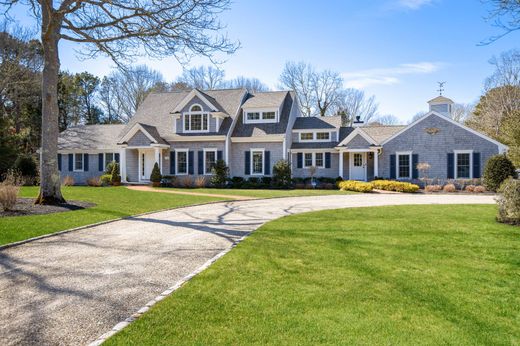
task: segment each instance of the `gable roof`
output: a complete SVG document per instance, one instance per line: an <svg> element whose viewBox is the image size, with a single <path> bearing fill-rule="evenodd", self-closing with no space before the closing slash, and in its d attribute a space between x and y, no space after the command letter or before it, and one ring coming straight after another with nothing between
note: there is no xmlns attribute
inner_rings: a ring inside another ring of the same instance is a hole
<svg viewBox="0 0 520 346"><path fill-rule="evenodd" d="M279 122L275 123L258 123L244 124L243 119L243 111L241 111L239 116L236 120L236 124L231 137L252 137L274 135L283 135L286 133L292 108L295 103L295 94L292 92L283 91L281 92L271 92L271 94L278 93L284 96L283 106L279 116Z"/></svg>
<svg viewBox="0 0 520 346"><path fill-rule="evenodd" d="M269 92L258 92L253 94L246 100L242 106L243 109L250 108L279 108L285 100L286 95L289 91L271 91Z"/></svg>
<svg viewBox="0 0 520 346"><path fill-rule="evenodd" d="M59 134L58 141L58 150L116 150L117 148L116 144L117 140L126 126L123 124L106 124L102 125L83 125L70 127Z"/></svg>
<svg viewBox="0 0 520 346"><path fill-rule="evenodd" d="M297 117L292 130L313 129L336 129L342 126L342 116L327 116L321 117L313 116L311 117Z"/></svg>
<svg viewBox="0 0 520 346"><path fill-rule="evenodd" d="M505 152L509 147L483 134L460 123L446 116L440 114L434 111L431 111L426 114L420 118L408 125L404 128L393 135L384 140L381 144L385 144L405 132L409 129L431 116L436 116L444 120L484 139L495 144L499 147L499 152Z"/></svg>
<svg viewBox="0 0 520 346"><path fill-rule="evenodd" d="M438 96L433 99L427 102L430 104L441 104L446 103L453 104L454 102L450 99L441 95L442 96Z"/></svg>
<svg viewBox="0 0 520 346"><path fill-rule="evenodd" d="M125 133L125 135L120 138L118 144L126 144L136 133L141 132L150 139L150 141L156 144L163 144L168 145L170 144L160 136L158 131L156 127L150 125L139 123L135 123L130 130Z"/></svg>
<svg viewBox="0 0 520 346"><path fill-rule="evenodd" d="M208 95L195 88L190 91L177 105L172 111L174 113L180 112L194 97L197 97L204 103L214 112L218 111L218 109L216 105L212 102L210 101L216 101L212 98L210 96L208 100Z"/></svg>
<svg viewBox="0 0 520 346"><path fill-rule="evenodd" d="M361 127L361 130L372 138L377 144L381 144L385 140L406 127L406 125L386 125L382 126L367 126Z"/></svg>

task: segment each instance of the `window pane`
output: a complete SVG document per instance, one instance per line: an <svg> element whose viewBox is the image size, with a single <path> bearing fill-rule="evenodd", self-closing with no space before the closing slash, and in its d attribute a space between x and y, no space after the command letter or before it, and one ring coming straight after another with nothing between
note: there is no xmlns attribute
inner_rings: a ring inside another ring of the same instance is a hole
<svg viewBox="0 0 520 346"><path fill-rule="evenodd" d="M329 140L330 137L330 133L328 132L318 132L317 135L317 139L320 140Z"/></svg>
<svg viewBox="0 0 520 346"><path fill-rule="evenodd" d="M263 152L261 151L253 151L252 156L252 173L255 174L262 174L263 172Z"/></svg>
<svg viewBox="0 0 520 346"><path fill-rule="evenodd" d="M114 154L112 153L105 153L105 169L108 165L108 164L112 162L113 160L114 162Z"/></svg>
<svg viewBox="0 0 520 346"><path fill-rule="evenodd" d="M312 153L305 153L305 167L309 167L313 165L312 158Z"/></svg>
<svg viewBox="0 0 520 346"><path fill-rule="evenodd" d="M202 115L200 114L191 114L190 117L190 130L193 131L198 131L202 130Z"/></svg>
<svg viewBox="0 0 520 346"><path fill-rule="evenodd" d="M410 155L399 155L398 160L399 167L398 168L398 177L401 178L410 178Z"/></svg>
<svg viewBox="0 0 520 346"><path fill-rule="evenodd" d="M258 112L250 112L248 113L247 114L247 119L250 120L260 120L260 113Z"/></svg>
<svg viewBox="0 0 520 346"><path fill-rule="evenodd" d="M77 170L83 170L83 154L75 154L74 156L75 160L75 164L74 169Z"/></svg>
<svg viewBox="0 0 520 346"><path fill-rule="evenodd" d="M191 107L190 111L193 112L198 112L202 111L201 107L197 105L195 105Z"/></svg>
<svg viewBox="0 0 520 346"><path fill-rule="evenodd" d="M470 178L470 154L468 153L464 153L460 154L457 154L457 178Z"/></svg>
<svg viewBox="0 0 520 346"><path fill-rule="evenodd" d="M187 172L187 152L177 152L177 174L186 174Z"/></svg>
<svg viewBox="0 0 520 346"><path fill-rule="evenodd" d="M206 151L205 154L205 173L207 174L211 174L212 172L213 167L215 166L216 160L216 155L215 151Z"/></svg>
<svg viewBox="0 0 520 346"><path fill-rule="evenodd" d="M362 154L356 153L354 155L354 166L357 167L361 167L363 164L363 159Z"/></svg>
<svg viewBox="0 0 520 346"><path fill-rule="evenodd" d="M184 121L184 129L185 131L189 131L189 120L190 116L187 114L186 116L185 114Z"/></svg>
<svg viewBox="0 0 520 346"><path fill-rule="evenodd" d="M275 118L275 112L263 112L263 119L266 120L274 120Z"/></svg>
<svg viewBox="0 0 520 346"><path fill-rule="evenodd" d="M315 156L315 165L318 167L322 167L324 166L323 157L324 154L322 153L316 153Z"/></svg>
<svg viewBox="0 0 520 346"><path fill-rule="evenodd" d="M202 127L203 125L203 130L207 130L208 128L208 114L203 114L203 120Z"/></svg>
<svg viewBox="0 0 520 346"><path fill-rule="evenodd" d="M301 133L301 140L313 140L313 133L311 132L309 133Z"/></svg>

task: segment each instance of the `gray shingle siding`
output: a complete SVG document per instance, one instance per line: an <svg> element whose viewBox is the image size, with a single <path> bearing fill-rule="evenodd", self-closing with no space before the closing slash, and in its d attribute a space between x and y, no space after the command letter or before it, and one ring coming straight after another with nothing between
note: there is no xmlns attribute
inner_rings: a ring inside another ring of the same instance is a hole
<svg viewBox="0 0 520 346"><path fill-rule="evenodd" d="M176 127L177 133L184 133L183 118L183 113L187 113L194 104L197 104L201 106L204 112L209 112L213 111L198 97L196 95L191 101L187 103L185 107L182 109L180 118L176 120L177 122ZM217 130L216 127L216 120L213 116L209 115L209 133L215 134Z"/></svg>
<svg viewBox="0 0 520 346"><path fill-rule="evenodd" d="M138 176L139 172L138 171L138 150L136 149L128 149L126 152L126 174L129 182L137 182L139 177Z"/></svg>
<svg viewBox="0 0 520 346"><path fill-rule="evenodd" d="M152 143L150 139L142 132L141 131L137 131L133 137L128 140L128 145L131 146L148 146Z"/></svg>
<svg viewBox="0 0 520 346"><path fill-rule="evenodd" d="M365 138L360 135L356 135L350 142L346 143L346 146L349 148L358 149L367 148L373 143L369 143Z"/></svg>
<svg viewBox="0 0 520 346"><path fill-rule="evenodd" d="M444 119L435 115L430 116L407 130L384 145L382 155L380 156L379 175L389 179L390 175L390 156L400 151L411 151L415 154L419 154L418 163L428 163L432 166L428 173L428 177L432 178L447 179L447 154L451 153L455 150L472 150L481 154L481 174L485 163L491 156L499 153L499 149L497 145L460 127L455 125ZM440 130L437 134L433 135L428 134L425 130L429 128L436 128Z"/></svg>
<svg viewBox="0 0 520 346"><path fill-rule="evenodd" d="M283 158L283 147L282 142L257 142L253 143L232 143L230 154L230 176L236 176L248 178L252 175L245 175L245 152L253 149L263 149L270 152L270 163L271 171L269 175L272 175L272 170L275 163Z"/></svg>
<svg viewBox="0 0 520 346"><path fill-rule="evenodd" d="M330 168L317 168L316 170L315 177L327 177L334 178L338 177L339 173L339 152L331 152L331 164ZM297 163L297 154L292 152L291 157L291 164L293 177L297 177L304 178L310 177L309 168L298 168Z"/></svg>
<svg viewBox="0 0 520 346"><path fill-rule="evenodd" d="M76 185L86 185L88 179L94 177L98 177L102 175L104 171L99 171L98 154L87 154L89 163L88 167L88 171L84 171L80 172L69 171L69 154L62 154L62 160L61 167L60 176L62 180L67 176L71 176L74 180Z"/></svg>
<svg viewBox="0 0 520 346"><path fill-rule="evenodd" d="M199 176L198 167L199 163L198 158L198 151L202 151L204 149L215 149L222 152L223 159L225 159L225 141L208 141L204 142L170 142L170 148L168 151L164 151L164 156L168 155L168 160L163 161L163 174L175 175L175 172L170 172L170 159L169 161L170 152L179 149L187 149L194 152L194 172L193 176Z"/></svg>

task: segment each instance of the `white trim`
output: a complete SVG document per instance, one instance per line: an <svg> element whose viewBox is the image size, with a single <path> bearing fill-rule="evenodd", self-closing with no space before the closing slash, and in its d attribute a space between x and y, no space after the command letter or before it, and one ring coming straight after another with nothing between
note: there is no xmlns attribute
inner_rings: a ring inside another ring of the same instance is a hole
<svg viewBox="0 0 520 346"><path fill-rule="evenodd" d="M215 164L218 160L218 149L216 148L203 148L203 175L213 175L213 173L211 172L207 173L206 170L206 153L209 152L214 152L215 156Z"/></svg>
<svg viewBox="0 0 520 346"><path fill-rule="evenodd" d="M290 149L289 152L293 154L295 153L314 152L330 152L331 154L335 154L338 152L333 148L302 148L300 149Z"/></svg>
<svg viewBox="0 0 520 346"><path fill-rule="evenodd" d="M240 116L241 107L245 101L246 96L248 95L248 92L245 88L242 95L241 100L236 110L235 115L232 119L232 122L225 136L225 160L227 165L229 166L229 152L231 144L231 136L235 128ZM233 172L230 171L230 174L233 175Z"/></svg>
<svg viewBox="0 0 520 346"><path fill-rule="evenodd" d="M301 131L297 132L299 136L299 138L298 136L299 142L305 143L309 143L311 142L318 143L331 142L332 134L330 131L322 130L315 131L313 130L310 130L306 131ZM317 139L318 133L327 133L329 138L327 139ZM308 133L312 134L312 139L302 139L302 134L310 134Z"/></svg>
<svg viewBox="0 0 520 346"><path fill-rule="evenodd" d="M265 135L267 136L249 137L231 137L231 141L234 143L254 143L273 142L280 142L284 141L284 136L282 135Z"/></svg>
<svg viewBox="0 0 520 346"><path fill-rule="evenodd" d="M411 151L401 151L399 152L395 152L396 158L396 179L406 179L411 180L413 177L413 155L412 157L413 152ZM399 173L399 156L409 156L409 176L407 177L401 177Z"/></svg>
<svg viewBox="0 0 520 346"><path fill-rule="evenodd" d="M251 148L250 151L250 175L253 176L263 176L265 172L264 173L265 167L265 149L263 148ZM253 170L253 152L262 152L262 172L260 173L254 173Z"/></svg>
<svg viewBox="0 0 520 346"><path fill-rule="evenodd" d="M345 139L338 144L338 147L345 146L353 139L358 135L362 136L368 143L369 141L369 145L376 144L377 144L377 141L376 141L367 134L360 128L358 127L353 130Z"/></svg>
<svg viewBox="0 0 520 346"><path fill-rule="evenodd" d="M73 172L85 172L85 155L89 155L88 154L82 153L73 153ZM77 169L76 166L76 155L82 155L82 167L81 169Z"/></svg>
<svg viewBox="0 0 520 346"><path fill-rule="evenodd" d="M302 168L307 169L305 168L309 168L313 166L317 168L323 169L326 167L325 162L325 156L326 152L322 151L304 151L303 153L302 151L303 159ZM322 165L320 166L319 167L316 163L316 154L322 154ZM311 154L311 165L309 166L308 167L305 163L305 155L307 154Z"/></svg>
<svg viewBox="0 0 520 346"><path fill-rule="evenodd" d="M506 152L509 147L485 135L462 124L446 116L441 114L434 111L430 111L430 112L396 133L382 142L381 145L384 145L408 130L422 121L426 119L432 115L434 115L455 125L492 143L498 146L499 152L500 153Z"/></svg>
<svg viewBox="0 0 520 346"><path fill-rule="evenodd" d="M202 135L200 136L173 136L165 137L164 139L170 142L189 142L208 141L223 141L227 140L225 135L214 136Z"/></svg>
<svg viewBox="0 0 520 346"><path fill-rule="evenodd" d="M361 152L353 152L353 154L361 154L362 156L364 172L364 176L363 181L367 181L367 168L368 164L367 159L367 152L365 151ZM352 175L354 164L354 155L349 154L349 179L352 180L353 180Z"/></svg>
<svg viewBox="0 0 520 346"><path fill-rule="evenodd" d="M189 149L174 149L175 155L175 175L189 175ZM180 152L185 152L186 154L186 173L179 173L178 170L178 163L179 165L178 154Z"/></svg>
<svg viewBox="0 0 520 346"><path fill-rule="evenodd" d="M206 133L210 132L210 117L211 117L209 112L205 112L200 104L192 104L188 112L183 112L181 120L182 124L182 133ZM199 114L201 117L201 130L191 130L192 124L192 116L198 116ZM196 106L202 110L198 111L191 111ZM188 117L188 123L189 129L186 129L186 117ZM204 122L206 125L206 129L204 129ZM206 121L203 119L206 118Z"/></svg>
<svg viewBox="0 0 520 346"><path fill-rule="evenodd" d="M243 123L245 124L268 123L278 123L279 121L279 109L275 108L244 108L243 111ZM246 116L250 113L259 113L259 119L255 120L249 120ZM275 118L273 119L264 119L264 113L271 113L269 112L274 112L275 114Z"/></svg>
<svg viewBox="0 0 520 346"><path fill-rule="evenodd" d="M146 131L142 125L138 123L136 123L121 139L119 142L126 142L132 138L139 130L148 138L149 138L152 143L157 143L157 141L150 135L148 131Z"/></svg>
<svg viewBox="0 0 520 346"><path fill-rule="evenodd" d="M197 89L192 89L192 90L175 108L172 112L173 113L180 113L185 106L196 96L206 104L211 110L212 111L218 111L218 109Z"/></svg>
<svg viewBox="0 0 520 346"><path fill-rule="evenodd" d="M473 150L453 150L454 156L454 170L453 175L455 179L473 179L474 175L473 168ZM467 177L458 177L457 173L458 169L458 163L457 156L460 154L469 154L469 162L470 174L469 178Z"/></svg>

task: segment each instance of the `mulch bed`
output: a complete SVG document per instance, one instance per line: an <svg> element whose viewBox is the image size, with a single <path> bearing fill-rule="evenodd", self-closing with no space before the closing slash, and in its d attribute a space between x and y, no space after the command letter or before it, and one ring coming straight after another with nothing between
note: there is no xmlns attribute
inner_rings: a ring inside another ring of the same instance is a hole
<svg viewBox="0 0 520 346"><path fill-rule="evenodd" d="M93 203L81 201L67 201L67 203L56 205L34 205L34 198L19 198L13 210L5 211L0 208L0 217L16 216L39 215L47 214L70 211L79 210L95 206L95 204Z"/></svg>

